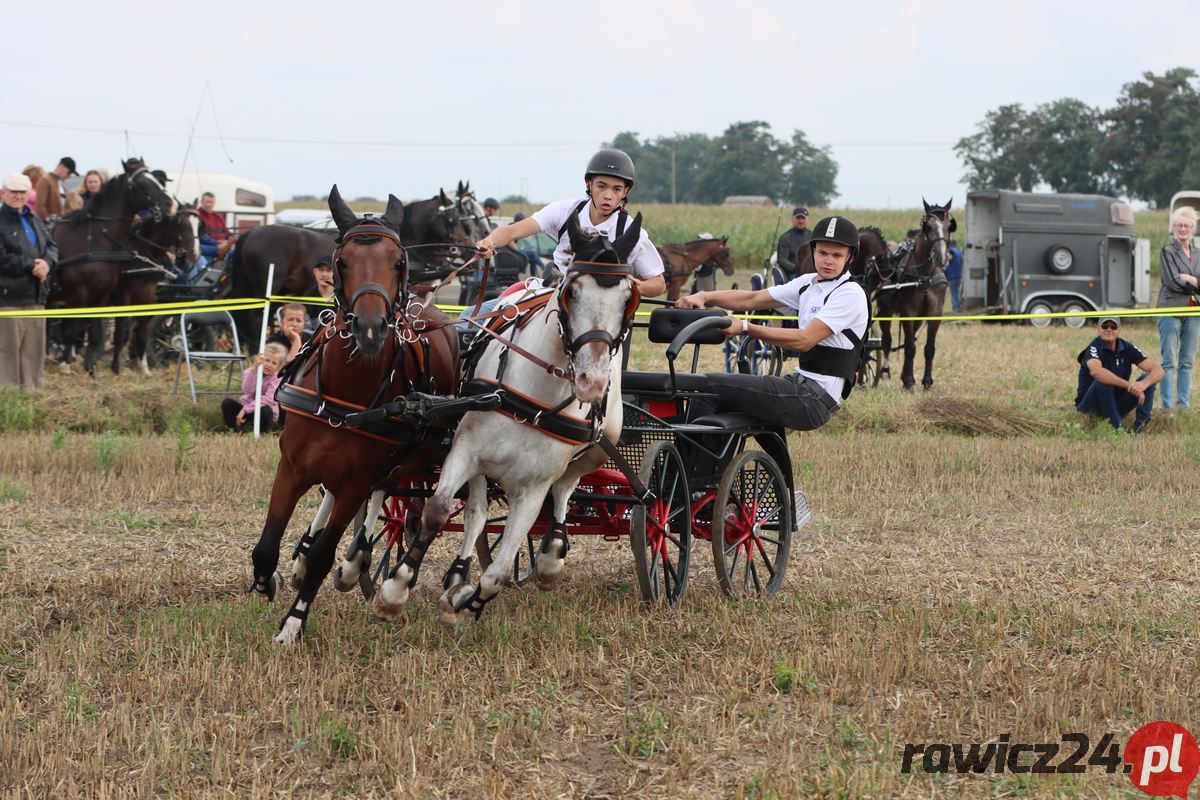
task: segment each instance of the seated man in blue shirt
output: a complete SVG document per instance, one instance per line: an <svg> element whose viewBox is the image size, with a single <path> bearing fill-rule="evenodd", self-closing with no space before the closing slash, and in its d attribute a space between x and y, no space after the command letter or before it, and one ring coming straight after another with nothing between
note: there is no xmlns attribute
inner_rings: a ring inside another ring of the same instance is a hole
<svg viewBox="0 0 1200 800"><path fill-rule="evenodd" d="M1076 358L1080 364L1076 402L1077 411L1107 418L1115 429L1121 430L1123 417L1136 407L1133 433L1139 433L1150 420L1153 402L1154 387L1164 376L1163 368L1131 343L1119 338L1120 322L1116 316L1106 316L1099 319L1098 335ZM1136 382L1129 380L1134 366L1142 370L1143 374Z"/></svg>

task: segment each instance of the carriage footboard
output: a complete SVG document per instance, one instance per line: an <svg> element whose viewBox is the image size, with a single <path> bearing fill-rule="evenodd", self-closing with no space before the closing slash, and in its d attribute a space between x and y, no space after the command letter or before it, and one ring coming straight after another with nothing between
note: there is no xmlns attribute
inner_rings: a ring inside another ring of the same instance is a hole
<svg viewBox="0 0 1200 800"><path fill-rule="evenodd" d="M811 510L805 493L801 490L795 490L794 495L794 519L793 530L798 531L801 529L811 520L812 516Z"/></svg>

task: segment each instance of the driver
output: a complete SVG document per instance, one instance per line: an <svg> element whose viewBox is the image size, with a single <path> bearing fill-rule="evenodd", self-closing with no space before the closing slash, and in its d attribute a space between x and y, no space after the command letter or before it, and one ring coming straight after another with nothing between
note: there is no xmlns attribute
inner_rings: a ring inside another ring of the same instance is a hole
<svg viewBox="0 0 1200 800"><path fill-rule="evenodd" d="M603 235L614 241L624 232L629 216L624 208L634 181L634 166L631 158L621 150L606 148L598 151L589 161L584 175L586 198L559 200L543 208L528 218L499 227L474 245L481 255L489 258L496 249L507 245L516 240L544 232L559 242L553 254L555 267L565 275L573 259L569 238L565 233L571 214L575 214L583 230L595 235ZM665 293L664 265L656 249L643 228L639 241L627 259L635 274L634 279L643 298Z"/></svg>
<svg viewBox="0 0 1200 800"><path fill-rule="evenodd" d="M753 311L788 307L797 311L798 328L769 327L738 319L722 331L728 336L743 334L785 348L799 351L799 368L787 377L710 373L706 376L712 392L717 395L717 410L747 412L767 423L800 430L818 429L832 418L853 387L870 318L867 297L859 284L852 279L847 268L858 248L857 228L847 218L835 216L822 219L815 227L809 244L816 272L797 277L783 285L758 290L729 290L694 293L675 302L677 308L701 308L712 306L741 311Z"/></svg>

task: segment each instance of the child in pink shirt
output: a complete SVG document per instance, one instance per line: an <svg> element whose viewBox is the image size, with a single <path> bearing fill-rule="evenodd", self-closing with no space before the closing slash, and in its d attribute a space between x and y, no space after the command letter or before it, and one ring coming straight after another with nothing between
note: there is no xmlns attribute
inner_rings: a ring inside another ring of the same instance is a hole
<svg viewBox="0 0 1200 800"><path fill-rule="evenodd" d="M275 397L275 393L280 383L279 371L287 359L288 351L280 344L272 342L267 345L260 357L263 368L263 377L261 399L261 430L268 430L279 418L279 407ZM257 379L257 364L244 370L243 381L243 392L239 401L228 397L222 401L221 408L226 426L232 430L244 431L252 429L252 423L255 410L255 390Z"/></svg>

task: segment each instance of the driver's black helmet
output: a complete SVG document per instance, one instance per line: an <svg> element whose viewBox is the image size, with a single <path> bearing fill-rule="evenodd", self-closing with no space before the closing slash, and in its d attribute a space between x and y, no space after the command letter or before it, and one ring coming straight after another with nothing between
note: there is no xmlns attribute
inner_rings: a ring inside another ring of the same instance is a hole
<svg viewBox="0 0 1200 800"><path fill-rule="evenodd" d="M487 197L482 204L484 208L500 209L500 205L499 201L492 197Z"/></svg>
<svg viewBox="0 0 1200 800"><path fill-rule="evenodd" d="M823 241L837 243L848 246L851 250L847 263L855 258L858 248L858 232L856 226L846 218L837 216L822 218L812 229L812 234L809 244L810 248L815 248L816 243Z"/></svg>
<svg viewBox="0 0 1200 800"><path fill-rule="evenodd" d="M619 149L611 148L605 148L596 152L588 162L584 177L586 181L598 175L612 176L623 179L629 187L633 187L635 174L633 162L629 155Z"/></svg>

